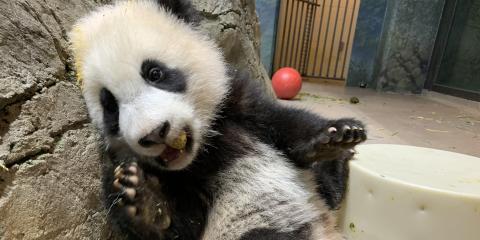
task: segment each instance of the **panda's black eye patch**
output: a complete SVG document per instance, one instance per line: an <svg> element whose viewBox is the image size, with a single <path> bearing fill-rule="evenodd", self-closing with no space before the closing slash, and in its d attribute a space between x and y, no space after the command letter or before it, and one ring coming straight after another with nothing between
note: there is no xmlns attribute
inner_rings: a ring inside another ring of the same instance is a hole
<svg viewBox="0 0 480 240"><path fill-rule="evenodd" d="M114 135L118 133L119 129L119 109L117 101L113 94L108 90L106 88L102 88L100 94L100 102L103 108L103 120L105 128L105 132L110 135Z"/></svg>
<svg viewBox="0 0 480 240"><path fill-rule="evenodd" d="M148 59L143 61L141 68L140 74L145 81L149 84L157 88L168 91L175 92L185 92L186 88L186 80L183 73L177 69L173 69L169 68L165 65L155 60Z"/></svg>

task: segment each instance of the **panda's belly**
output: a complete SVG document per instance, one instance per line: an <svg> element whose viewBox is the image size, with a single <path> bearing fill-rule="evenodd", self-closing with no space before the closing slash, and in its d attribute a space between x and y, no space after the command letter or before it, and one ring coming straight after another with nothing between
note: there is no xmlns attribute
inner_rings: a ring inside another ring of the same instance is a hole
<svg viewBox="0 0 480 240"><path fill-rule="evenodd" d="M238 239L246 233L254 229L274 229L284 232L293 232L303 228L309 231L308 235L317 235L322 238L313 237L312 239L325 239L326 229L334 226L320 226L331 218L327 208L314 191L314 184L310 171L298 169L282 155L267 145L256 142L255 153L247 155L236 160L234 164L220 173L218 177L212 184L218 189L213 206L210 211L203 239L207 240L214 239ZM317 230L321 232L316 234Z"/></svg>

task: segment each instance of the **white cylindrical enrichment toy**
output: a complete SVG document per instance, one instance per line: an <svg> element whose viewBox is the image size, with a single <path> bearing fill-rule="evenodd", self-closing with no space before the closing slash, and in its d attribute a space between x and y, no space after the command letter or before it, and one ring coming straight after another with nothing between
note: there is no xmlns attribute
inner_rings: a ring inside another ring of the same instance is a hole
<svg viewBox="0 0 480 240"><path fill-rule="evenodd" d="M350 162L350 172L349 185L344 204L341 210L340 224L348 240L480 240L480 158L444 151L417 147L397 145L374 144L358 146L356 158Z"/></svg>

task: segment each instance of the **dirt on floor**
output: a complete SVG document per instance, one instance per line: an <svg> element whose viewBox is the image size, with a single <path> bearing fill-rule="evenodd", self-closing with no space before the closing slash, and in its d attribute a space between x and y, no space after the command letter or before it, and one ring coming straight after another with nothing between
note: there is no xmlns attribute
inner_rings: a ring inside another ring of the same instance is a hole
<svg viewBox="0 0 480 240"><path fill-rule="evenodd" d="M299 95L294 100L282 101L286 104L309 109L328 118L355 117L365 122L369 131L367 144L372 143L390 143L410 145L433 148L462 153L480 157L480 102L475 102L433 92L427 92L421 95L409 95L389 93L380 93L370 89L350 88L338 85L305 82Z"/></svg>

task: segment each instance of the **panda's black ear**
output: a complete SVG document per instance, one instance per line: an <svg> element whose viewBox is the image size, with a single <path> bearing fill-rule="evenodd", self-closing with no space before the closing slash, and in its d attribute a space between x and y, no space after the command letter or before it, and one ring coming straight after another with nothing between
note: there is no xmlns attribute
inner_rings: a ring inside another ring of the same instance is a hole
<svg viewBox="0 0 480 240"><path fill-rule="evenodd" d="M200 15L198 11L193 7L193 5L190 0L157 0L157 3L167 9L168 9L174 13L178 18L183 20L188 23L198 23L200 20Z"/></svg>

